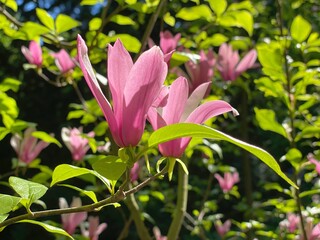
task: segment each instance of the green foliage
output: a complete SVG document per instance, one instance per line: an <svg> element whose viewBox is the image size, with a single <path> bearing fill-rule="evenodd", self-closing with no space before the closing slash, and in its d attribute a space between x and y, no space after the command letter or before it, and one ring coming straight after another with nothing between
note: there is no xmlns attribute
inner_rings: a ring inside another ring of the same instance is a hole
<svg viewBox="0 0 320 240"><path fill-rule="evenodd" d="M47 133L42 131L34 131L33 133L32 131L32 136L36 138L40 139L45 142L49 143L53 143L60 147L61 148L62 146L60 142L55 138Z"/></svg>
<svg viewBox="0 0 320 240"><path fill-rule="evenodd" d="M312 28L311 24L300 15L299 15L295 17L292 23L290 30L292 38L298 42L299 43L300 43L306 40L311 32Z"/></svg>

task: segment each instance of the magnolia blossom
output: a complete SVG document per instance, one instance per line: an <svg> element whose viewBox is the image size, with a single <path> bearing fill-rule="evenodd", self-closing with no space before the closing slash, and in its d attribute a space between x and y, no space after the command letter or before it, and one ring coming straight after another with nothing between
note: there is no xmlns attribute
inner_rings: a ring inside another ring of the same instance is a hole
<svg viewBox="0 0 320 240"><path fill-rule="evenodd" d="M313 223L313 219L311 218L307 218L306 220L305 227L305 231L307 236L307 240L320 240L320 223L319 223L314 226ZM300 236L299 240L305 240L302 233Z"/></svg>
<svg viewBox="0 0 320 240"><path fill-rule="evenodd" d="M85 237L89 238L89 240L98 240L100 234L107 228L107 224L105 223L99 224L99 218L98 216L94 217L95 216L88 216L89 226L87 230L83 225L83 224L80 226L82 235Z"/></svg>
<svg viewBox="0 0 320 240"><path fill-rule="evenodd" d="M148 118L154 130L158 129L167 125L178 123L194 123L201 124L208 119L227 112L233 111L236 116L238 112L227 103L228 102L218 100L207 102L199 106L198 106L205 94L210 83L205 83L196 88L194 92L188 97L189 88L187 79L180 77L175 80L167 91L168 96L165 106L155 106L151 108L148 113ZM192 138L179 138L159 145L159 149L163 156L168 157L180 158Z"/></svg>
<svg viewBox="0 0 320 240"><path fill-rule="evenodd" d="M218 220L214 222L215 227L217 232L222 239L230 230L231 225L231 221L229 220L228 220L223 223L219 220Z"/></svg>
<svg viewBox="0 0 320 240"><path fill-rule="evenodd" d="M116 143L121 147L137 146L142 136L145 126L147 112L158 95L164 82L167 72L167 66L164 60L164 56L159 47L155 46L143 53L134 64L128 52L124 47L121 41L117 40L113 46L108 45L108 81L112 97L113 106L111 107L110 103L103 94L99 85L87 54L87 47L83 39L78 34L78 55L80 65L87 83L101 108L108 123L113 137Z"/></svg>
<svg viewBox="0 0 320 240"><path fill-rule="evenodd" d="M167 240L167 237L166 236L162 236L161 233L160 229L159 228L155 226L153 229L153 233L154 233L155 240Z"/></svg>
<svg viewBox="0 0 320 240"><path fill-rule="evenodd" d="M78 225L84 221L87 217L87 213L85 212L75 212L77 213L72 213L62 214L61 217L62 221L63 229L71 235L74 233ZM70 206L71 208L76 207L81 207L82 205L81 199L76 197L74 197ZM59 198L59 203L60 209L62 209L69 208L68 204L65 198Z"/></svg>
<svg viewBox="0 0 320 240"><path fill-rule="evenodd" d="M231 46L225 43L220 46L219 51L217 64L217 68L219 71L223 79L227 81L233 81L244 72L253 66L255 62L257 57L257 53L254 49L248 52L241 61L239 56L238 51L233 51Z"/></svg>
<svg viewBox="0 0 320 240"><path fill-rule="evenodd" d="M235 184L240 181L238 172L230 173L231 172L226 172L225 174L224 172L224 177L223 177L216 173L214 176L218 181L221 188L225 193L230 191Z"/></svg>
<svg viewBox="0 0 320 240"><path fill-rule="evenodd" d="M279 224L282 229L287 229L290 233L294 233L297 228L298 228L300 220L300 217L297 215L292 213L288 213L290 214L287 214L287 219L284 220L279 223L281 224Z"/></svg>
<svg viewBox="0 0 320 240"><path fill-rule="evenodd" d="M42 57L42 51L41 46L34 40L29 43L29 48L28 48L24 46L21 47L21 51L26 58L29 63L38 66L36 67L41 67L42 65L43 60Z"/></svg>
<svg viewBox="0 0 320 240"><path fill-rule="evenodd" d="M214 56L214 52L210 49L209 49L207 55L202 49L200 52L200 59L197 63L191 60L186 63L185 66L189 76L190 76L190 86L189 93L192 93L196 88L202 84L207 82L211 82L211 78L212 78L214 73L213 68L216 62L216 60ZM210 90L210 85L209 85L205 95L208 95Z"/></svg>
<svg viewBox="0 0 320 240"><path fill-rule="evenodd" d="M138 161L137 163L136 161L130 171L130 178L131 182L133 182L137 180L138 180L140 168Z"/></svg>
<svg viewBox="0 0 320 240"><path fill-rule="evenodd" d="M33 160L37 158L41 151L49 145L49 143L42 141L38 141L38 139L32 136L32 133L37 130L31 126L24 131L24 134L22 138L19 134L14 134L11 139L10 141L11 145L17 154L19 161L23 162L27 164L31 163Z"/></svg>
<svg viewBox="0 0 320 240"><path fill-rule="evenodd" d="M66 73L74 69L76 65L68 53L63 49L60 50L60 51L56 53L52 53L51 55L55 58L55 62L57 66L62 74Z"/></svg>
<svg viewBox="0 0 320 240"><path fill-rule="evenodd" d="M73 129L67 128L62 128L61 137L67 147L70 151L72 155L72 157L74 161L78 161L82 160L86 153L90 148L89 144L88 143L88 139L82 136L83 132L82 131L82 127L78 128L71 128ZM88 137L94 137L94 132L92 131L87 134Z"/></svg>
<svg viewBox="0 0 320 240"><path fill-rule="evenodd" d="M315 169L320 176L320 162L314 158L313 154L308 154L307 159L308 157L309 162L315 165Z"/></svg>

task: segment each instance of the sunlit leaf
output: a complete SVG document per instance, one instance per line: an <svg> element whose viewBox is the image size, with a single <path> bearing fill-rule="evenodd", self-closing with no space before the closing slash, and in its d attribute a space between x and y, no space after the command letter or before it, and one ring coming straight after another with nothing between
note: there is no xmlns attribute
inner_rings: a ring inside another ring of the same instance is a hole
<svg viewBox="0 0 320 240"><path fill-rule="evenodd" d="M226 9L227 5L227 1L225 0L208 0L209 3L211 8L218 16L222 14Z"/></svg>
<svg viewBox="0 0 320 240"><path fill-rule="evenodd" d="M1 194L0 195L0 203L1 201L0 208L0 215L3 215L10 212L10 211L14 210L14 209L17 205L20 202L21 198L9 195Z"/></svg>
<svg viewBox="0 0 320 240"><path fill-rule="evenodd" d="M290 29L292 38L298 42L300 43L307 39L312 29L312 28L311 24L300 15L299 15L295 17L293 21Z"/></svg>
<svg viewBox="0 0 320 240"><path fill-rule="evenodd" d="M34 22L26 22L23 26L23 27L18 30L24 35L22 36L24 37L20 36L17 37L23 39L28 40L32 40L37 37L44 34L49 33L51 30L49 28L45 27L44 26Z"/></svg>
<svg viewBox="0 0 320 240"><path fill-rule="evenodd" d="M32 131L32 136L48 143L53 143L59 146L60 147L62 147L61 143L55 138L47 133L42 131L34 131L33 133Z"/></svg>
<svg viewBox="0 0 320 240"><path fill-rule="evenodd" d="M192 7L186 8L182 8L176 15L176 17L187 21L192 21L197 20L202 18L208 21L210 21L212 18L212 12L208 6L206 5L201 5Z"/></svg>
<svg viewBox="0 0 320 240"><path fill-rule="evenodd" d="M56 19L55 24L56 28L56 32L59 34L67 31L76 27L80 26L81 24L81 23L75 20L71 17L63 14L59 14Z"/></svg>
<svg viewBox="0 0 320 240"><path fill-rule="evenodd" d="M18 10L18 6L16 2L16 0L1 0L0 2L4 4L5 6L11 9L15 12Z"/></svg>
<svg viewBox="0 0 320 240"><path fill-rule="evenodd" d="M93 169L109 180L116 181L120 178L125 171L127 166L125 162L117 156L106 156L106 157L97 161L92 165Z"/></svg>
<svg viewBox="0 0 320 240"><path fill-rule="evenodd" d="M87 196L92 200L93 200L94 203L97 203L98 201L96 195L93 191L90 191L78 188L78 187L67 184L59 184L59 186L62 186L70 188L75 190Z"/></svg>
<svg viewBox="0 0 320 240"><path fill-rule="evenodd" d="M120 25L135 25L135 21L134 21L129 17L123 15L117 14L118 15L114 15L111 19L111 21L116 23Z"/></svg>
<svg viewBox="0 0 320 240"><path fill-rule="evenodd" d="M43 9L39 8L36 8L36 14L39 19L41 23L49 29L53 31L55 29L54 20L48 12Z"/></svg>
<svg viewBox="0 0 320 240"><path fill-rule="evenodd" d="M80 3L80 5L94 5L99 3L103 3L103 0L82 0Z"/></svg>
<svg viewBox="0 0 320 240"><path fill-rule="evenodd" d="M125 48L129 51L134 53L138 53L141 47L141 45L140 41L136 38L128 34L117 34L113 36L112 35L111 40L112 42L116 41L119 38L122 42Z"/></svg>
<svg viewBox="0 0 320 240"><path fill-rule="evenodd" d="M173 16L172 17L168 11L163 17L164 22L170 26L173 27L175 24L175 18Z"/></svg>
<svg viewBox="0 0 320 240"><path fill-rule="evenodd" d="M0 84L0 91L7 92L5 91L11 90L15 92L17 92L18 91L20 86L22 82L16 79L12 78L5 78Z"/></svg>
<svg viewBox="0 0 320 240"><path fill-rule="evenodd" d="M102 22L102 19L100 18L94 18L90 20L89 25L89 29L90 31L94 31L98 30L101 26Z"/></svg>
<svg viewBox="0 0 320 240"><path fill-rule="evenodd" d="M161 143L169 141L177 138L186 137L195 137L208 138L227 141L236 145L246 150L254 155L262 161L268 166L276 172L277 174L291 185L297 188L296 184L294 183L282 172L280 167L276 160L268 153L264 150L253 145L249 144L237 139L232 137L217 130L210 128L206 126L188 123L180 123L166 126L157 130L150 135L148 142L149 147L153 147Z"/></svg>
<svg viewBox="0 0 320 240"><path fill-rule="evenodd" d="M71 239L75 239L73 237L69 235L66 231L60 228L47 224L46 223L33 220L21 220L17 222L20 223L29 223L41 226L42 227L47 231L52 233L57 234L63 235Z"/></svg>

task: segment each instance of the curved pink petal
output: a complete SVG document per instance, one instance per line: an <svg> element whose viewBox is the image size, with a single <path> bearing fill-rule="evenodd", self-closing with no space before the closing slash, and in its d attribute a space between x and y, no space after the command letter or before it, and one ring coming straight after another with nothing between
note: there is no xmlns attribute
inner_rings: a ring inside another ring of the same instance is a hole
<svg viewBox="0 0 320 240"><path fill-rule="evenodd" d="M65 73L71 70L75 67L75 64L68 53L63 49L62 48L59 52L50 54L55 58L55 60L56 64L61 72L61 73Z"/></svg>
<svg viewBox="0 0 320 240"><path fill-rule="evenodd" d="M159 94L167 74L167 66L164 60L163 54L159 47L153 47L140 56L131 69L124 91L124 105L122 126L121 126L123 141L126 146L139 144L138 143L144 130L146 117L149 109Z"/></svg>
<svg viewBox="0 0 320 240"><path fill-rule="evenodd" d="M165 121L162 117L157 111L156 108L151 107L149 110L147 115L148 119L148 120L151 124L153 129L156 130L167 125Z"/></svg>
<svg viewBox="0 0 320 240"><path fill-rule="evenodd" d="M90 62L89 58L87 54L88 49L83 39L78 35L77 41L78 57L81 68L85 79L92 93L96 99L101 108L108 123L112 134L115 141L118 145L123 146L122 140L119 136L118 125L111 107L110 104L102 92Z"/></svg>
<svg viewBox="0 0 320 240"><path fill-rule="evenodd" d="M240 74L253 66L257 58L257 54L256 50L252 49L253 50L249 51L239 63L236 68L236 71L239 76Z"/></svg>
<svg viewBox="0 0 320 240"><path fill-rule="evenodd" d="M133 65L133 62L130 55L123 45L121 41L118 39L113 46L109 45L108 48L108 61L107 65L108 73L108 80L110 89L112 96L114 113L118 122L122 122L122 116L124 95L124 91L129 74L131 69Z"/></svg>
<svg viewBox="0 0 320 240"><path fill-rule="evenodd" d="M187 79L183 77L179 77L174 81L169 89L169 95L168 99L167 104L163 109L162 117L166 122L167 124L171 124L180 122L181 117L184 111L186 103L187 103L188 97L189 88Z"/></svg>
<svg viewBox="0 0 320 240"><path fill-rule="evenodd" d="M40 45L35 41L31 41L29 45L29 49L32 54L33 58L33 63L38 66L41 66L42 64L42 50Z"/></svg>

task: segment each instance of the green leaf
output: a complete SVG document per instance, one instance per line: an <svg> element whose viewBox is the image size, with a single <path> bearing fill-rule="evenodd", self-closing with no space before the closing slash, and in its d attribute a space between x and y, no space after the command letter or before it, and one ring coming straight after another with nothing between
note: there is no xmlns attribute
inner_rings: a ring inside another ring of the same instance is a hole
<svg viewBox="0 0 320 240"><path fill-rule="evenodd" d="M11 176L9 179L9 183L10 185L22 198L27 200L27 208L34 202L41 198L46 192L48 189L47 187L41 184L25 180L17 177Z"/></svg>
<svg viewBox="0 0 320 240"><path fill-rule="evenodd" d="M284 136L287 140L288 136L283 126L277 122L276 118L275 113L273 110L267 109L262 109L254 108L256 120L257 120L260 127L261 128L266 131L268 131L268 130L279 134L283 136Z"/></svg>
<svg viewBox="0 0 320 240"><path fill-rule="evenodd" d="M81 23L73 19L73 18L63 14L59 14L56 19L55 24L56 28L56 32L59 34L67 31L76 27L80 26L81 24Z"/></svg>
<svg viewBox="0 0 320 240"><path fill-rule="evenodd" d="M1 194L0 195L0 203L1 201L0 208L0 215L3 215L10 212L15 209L15 208L18 204L20 202L21 198L9 195Z"/></svg>
<svg viewBox="0 0 320 240"><path fill-rule="evenodd" d="M18 6L16 2L16 0L1 0L0 2L4 3L4 5L8 7L14 11L15 12L17 12L18 8Z"/></svg>
<svg viewBox="0 0 320 240"><path fill-rule="evenodd" d="M134 21L129 17L123 15L117 14L118 15L114 15L111 19L111 21L116 23L120 25L135 25L135 21Z"/></svg>
<svg viewBox="0 0 320 240"><path fill-rule="evenodd" d="M89 29L90 31L94 31L98 30L101 26L102 22L101 18L94 18L90 20L89 25Z"/></svg>
<svg viewBox="0 0 320 240"><path fill-rule="evenodd" d="M36 14L39 19L41 23L49 29L53 31L54 31L55 27L54 22L54 20L48 12L43 9L39 8L36 8Z"/></svg>
<svg viewBox="0 0 320 240"><path fill-rule="evenodd" d="M197 20L203 18L207 20L207 21L211 21L212 17L212 12L208 6L206 5L198 5L200 6L196 6L187 8L182 8L176 15L177 18L180 18L187 21L192 21Z"/></svg>
<svg viewBox="0 0 320 240"><path fill-rule="evenodd" d="M51 30L44 26L34 22L26 22L20 30L19 30L22 35L22 36L19 35L18 37L19 39L32 40L37 37L44 34L49 33Z"/></svg>
<svg viewBox="0 0 320 240"><path fill-rule="evenodd" d="M11 90L15 92L17 92L19 90L19 86L20 86L22 82L16 79L10 78L5 78L0 84L0 91L7 92L5 91Z"/></svg>
<svg viewBox="0 0 320 240"><path fill-rule="evenodd" d="M87 196L91 199L92 199L94 203L97 203L98 201L96 197L96 194L92 191L85 190L78 188L78 187L67 184L59 184L59 186L62 186L70 188L75 190Z"/></svg>
<svg viewBox="0 0 320 240"><path fill-rule="evenodd" d="M211 8L217 15L218 16L219 16L225 12L227 5L227 1L225 0L208 0L209 3Z"/></svg>
<svg viewBox="0 0 320 240"><path fill-rule="evenodd" d="M174 27L175 23L175 18L173 16L172 17L168 11L163 17L164 22L169 25L169 26Z"/></svg>
<svg viewBox="0 0 320 240"><path fill-rule="evenodd" d="M0 141L8 134L10 133L10 129L9 131L8 129L4 127L0 127Z"/></svg>
<svg viewBox="0 0 320 240"><path fill-rule="evenodd" d="M296 188L298 188L294 182L293 182L282 172L280 167L276 160L268 153L264 150L253 145L249 144L237 139L232 137L217 130L210 128L206 126L189 123L180 123L166 126L157 130L150 135L148 142L149 147L154 147L159 144L165 142L178 138L185 137L194 137L209 138L219 140L224 140L234 144L246 150L254 155L262 161L268 166L272 169L282 178L290 184Z"/></svg>
<svg viewBox="0 0 320 240"><path fill-rule="evenodd" d="M53 143L59 146L60 147L62 147L61 143L55 138L47 133L42 131L34 131L33 133L32 131L32 136L41 140L48 143Z"/></svg>
<svg viewBox="0 0 320 240"><path fill-rule="evenodd" d="M67 116L67 120L73 119L77 119L83 117L85 115L86 111L82 110L73 110L75 111L70 111Z"/></svg>
<svg viewBox="0 0 320 240"><path fill-rule="evenodd" d="M309 35L311 32L312 28L311 24L300 15L299 15L295 17L293 21L290 29L292 38L295 40L300 43L306 40Z"/></svg>
<svg viewBox="0 0 320 240"><path fill-rule="evenodd" d="M4 92L0 92L0 112L4 112L7 116L8 115L13 118L17 118L19 113L19 110L16 102L15 99L14 99L10 97L5 93Z"/></svg>
<svg viewBox="0 0 320 240"><path fill-rule="evenodd" d="M33 220L22 220L17 223L29 223L41 226L42 227L47 231L52 233L57 234L63 235L69 238L74 240L74 238L68 234L65 230L62 229L45 223Z"/></svg>
<svg viewBox="0 0 320 240"><path fill-rule="evenodd" d="M96 172L86 168L81 168L74 166L66 164L60 164L62 165L58 165L54 170L52 176L52 181L50 185L51 186L52 186L57 183L60 182L67 180L71 178L77 177L85 174L89 174L93 175L97 177L110 189L111 186L109 180L108 180Z"/></svg>
<svg viewBox="0 0 320 240"><path fill-rule="evenodd" d="M141 45L140 41L136 38L128 34L117 34L111 37L111 41L114 42L119 38L122 42L125 48L129 51L134 53L138 53L141 47Z"/></svg>
<svg viewBox="0 0 320 240"><path fill-rule="evenodd" d="M240 27L247 31L247 34L248 32L249 36L252 36L253 30L253 18L251 13L245 10L240 10L242 11L228 11L219 19L220 23L224 26L233 26Z"/></svg>
<svg viewBox="0 0 320 240"><path fill-rule="evenodd" d="M117 156L106 156L106 157L97 161L92 165L93 169L106 178L111 181L116 181L122 176L126 169L127 165L124 161Z"/></svg>
<svg viewBox="0 0 320 240"><path fill-rule="evenodd" d="M82 0L80 3L80 5L94 5L99 3L103 3L103 0Z"/></svg>
<svg viewBox="0 0 320 240"><path fill-rule="evenodd" d="M9 215L10 214L2 214L4 215L0 215L0 223L1 223L6 220ZM2 227L1 229L0 227L0 233L4 228L6 227Z"/></svg>

